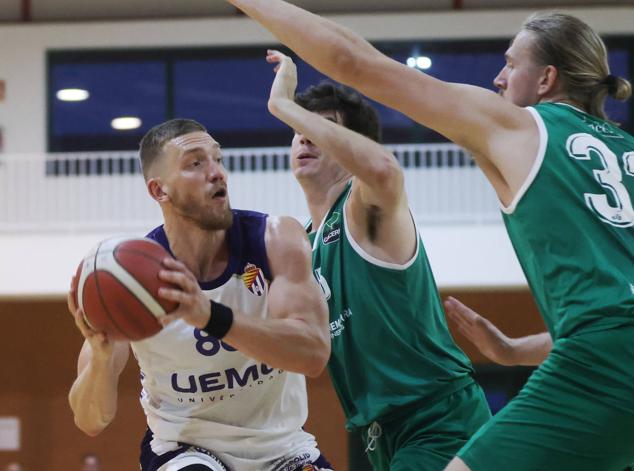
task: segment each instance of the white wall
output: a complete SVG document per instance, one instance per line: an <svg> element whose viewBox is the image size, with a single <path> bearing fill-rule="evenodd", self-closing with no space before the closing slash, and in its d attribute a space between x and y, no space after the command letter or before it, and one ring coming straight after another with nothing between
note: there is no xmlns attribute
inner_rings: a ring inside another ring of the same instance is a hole
<svg viewBox="0 0 634 471"><path fill-rule="evenodd" d="M480 289L525 286L526 282L502 225L493 224L478 226L424 227L421 231L428 255L438 286L442 288L465 288ZM113 233L76 235L72 237L57 234L43 235L0 236L0 298L27 297L63 297L70 286L70 280L83 256L102 239ZM132 235L144 235L142 231Z"/></svg>

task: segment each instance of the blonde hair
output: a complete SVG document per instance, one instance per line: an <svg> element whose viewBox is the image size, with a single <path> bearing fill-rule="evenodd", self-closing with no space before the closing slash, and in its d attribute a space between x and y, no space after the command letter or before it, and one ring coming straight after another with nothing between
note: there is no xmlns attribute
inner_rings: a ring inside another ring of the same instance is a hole
<svg viewBox="0 0 634 471"><path fill-rule="evenodd" d="M629 99L632 93L631 83L624 78L611 75L607 58L607 50L603 41L592 28L576 17L556 12L541 12L533 15L526 20L521 29L533 33L534 39L532 46L533 59L540 65L551 65L556 67L563 87L563 91L570 99L579 104L590 114L608 120L604 109L605 101L607 95L621 101Z"/></svg>

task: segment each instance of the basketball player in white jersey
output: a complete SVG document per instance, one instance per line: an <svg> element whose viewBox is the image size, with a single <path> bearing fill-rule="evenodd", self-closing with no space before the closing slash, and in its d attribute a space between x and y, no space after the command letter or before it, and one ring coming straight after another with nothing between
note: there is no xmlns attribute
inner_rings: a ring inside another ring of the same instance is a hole
<svg viewBox="0 0 634 471"><path fill-rule="evenodd" d="M227 178L218 144L199 123L189 120L171 120L150 130L142 140L140 151L142 167L150 195L161 205L165 223L147 235L168 249L176 260L165 260L161 278L177 286L173 289L163 288L158 295L180 304L177 310L163 317L164 329L152 338L130 343L110 340L105 333L91 331L69 295L69 307L82 334L87 338L78 359L78 375L68 395L77 426L91 437L98 434L115 418L118 378L127 361L130 345L140 366L143 388L141 402L147 417L148 429L141 448L141 471L211 470L258 471L290 471L332 468L319 453L314 437L302 430L308 414L304 375L317 376L323 369L330 355L327 309L311 270L310 247L302 227L290 217L275 218L249 211L231 210L228 199Z"/></svg>

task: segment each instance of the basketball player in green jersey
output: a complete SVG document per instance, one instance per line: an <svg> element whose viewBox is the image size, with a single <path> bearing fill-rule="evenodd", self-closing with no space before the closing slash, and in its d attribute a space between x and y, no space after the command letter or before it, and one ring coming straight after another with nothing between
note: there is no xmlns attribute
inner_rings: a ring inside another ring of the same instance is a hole
<svg viewBox="0 0 634 471"><path fill-rule="evenodd" d="M297 84L296 68L290 58L276 51L269 51L267 60L276 65L277 74L272 87L269 108L272 113L295 130L291 151L291 167L305 194L312 221L313 269L328 301L332 350L328 368L346 417L348 429L361 429L370 461L376 470L418 470L441 471L456 453L490 416L482 390L474 381L469 360L454 343L448 330L435 284L421 240L407 203L402 172L394 156L379 143L380 131L376 111L354 91L323 82L294 97Z"/></svg>
<svg viewBox="0 0 634 471"><path fill-rule="evenodd" d="M339 25L280 0L228 0L273 32L281 41L322 72L407 115L471 151L501 200L507 230L552 339L552 350L517 397L475 435L446 469L452 471L479 470L621 470L634 460L634 230L634 138L608 121L603 109L607 95L625 101L631 94L631 84L610 74L605 46L595 31L573 16L555 13L536 14L526 21L506 52L506 64L493 83L501 90L499 95L478 87L442 82L385 56L357 35Z"/></svg>
<svg viewBox="0 0 634 471"><path fill-rule="evenodd" d="M552 339L550 333L546 332L517 338L511 338L506 335L487 319L453 297L449 297L444 303L447 316L455 322L460 332L476 346L482 354L495 363L505 366L538 366L546 359L552 348ZM633 463L622 471L633 471L634 465Z"/></svg>

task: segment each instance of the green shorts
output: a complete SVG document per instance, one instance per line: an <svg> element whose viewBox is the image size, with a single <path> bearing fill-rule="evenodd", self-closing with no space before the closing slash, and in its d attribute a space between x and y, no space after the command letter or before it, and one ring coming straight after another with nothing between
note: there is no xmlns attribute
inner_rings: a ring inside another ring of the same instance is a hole
<svg viewBox="0 0 634 471"><path fill-rule="evenodd" d="M531 376L519 394L472 438L458 454L472 471L503 470L525 471L560 470L589 471L621 471L634 461L634 327L629 326L611 330L581 334L556 341L548 358Z"/></svg>
<svg viewBox="0 0 634 471"><path fill-rule="evenodd" d="M375 471L442 471L448 463L469 439L491 416L484 394L477 383L472 383L464 388L441 399L428 407L413 409L403 418L393 419L383 422L375 423L363 428L362 435L369 460Z"/></svg>

